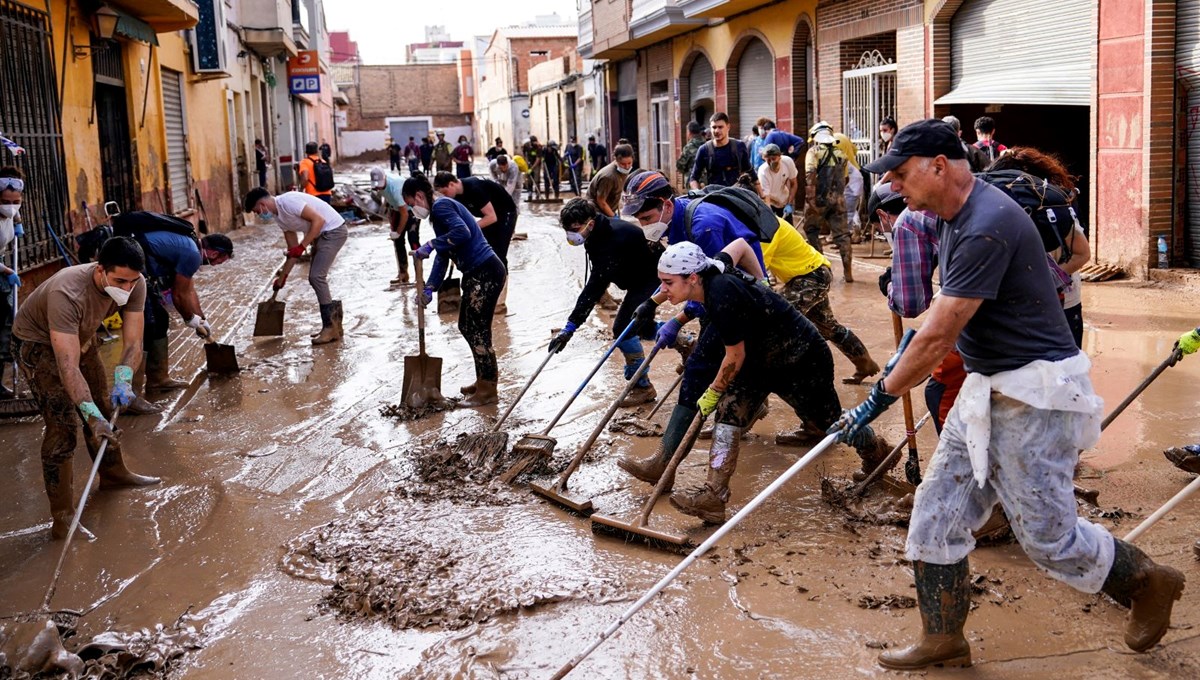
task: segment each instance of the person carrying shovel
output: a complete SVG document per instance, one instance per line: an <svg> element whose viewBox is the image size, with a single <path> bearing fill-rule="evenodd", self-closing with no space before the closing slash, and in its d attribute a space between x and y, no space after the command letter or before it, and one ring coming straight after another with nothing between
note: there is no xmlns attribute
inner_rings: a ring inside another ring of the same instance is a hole
<svg viewBox="0 0 1200 680"><path fill-rule="evenodd" d="M75 511L73 460L80 423L89 453L95 458L102 438L110 442L98 471L103 486L145 486L159 483L161 479L132 473L124 464L118 431L110 426L114 409L128 406L133 400L132 376L142 359L143 309L148 289L143 275L145 260L141 247L130 237L110 238L99 251L98 262L64 268L36 288L19 311L12 333L20 367L41 413L45 430L41 448L42 473L52 515L52 538L65 538ZM119 308L122 314L122 354L114 370L111 390L100 355L95 329Z"/></svg>
<svg viewBox="0 0 1200 680"><path fill-rule="evenodd" d="M308 280L316 295L319 305L322 328L312 339L313 346L342 340L343 334L342 322L343 310L341 301L333 299L329 288L328 275L333 263L348 237L348 231L344 219L332 206L316 196L294 191L272 196L266 189L259 187L251 190L245 196L243 206L246 212L253 212L266 221L274 221L283 232L287 246L285 263L273 282L273 289L277 291L283 288L296 260L312 244L313 254L309 270Z"/></svg>
<svg viewBox="0 0 1200 680"><path fill-rule="evenodd" d="M563 350L579 326L583 324L611 283L627 292L613 322L613 335L618 338L634 318L634 312L660 288L655 264L662 249L657 240L651 241L641 228L619 219L606 217L591 199L576 198L569 201L560 212L560 223L566 234L567 242L573 246L583 245L591 265L590 274L565 325L550 343L549 351L555 353ZM625 357L625 376L628 381L645 359L642 340L655 338L657 328L652 314L639 317L634 329L616 346ZM658 394L645 374L621 403L620 407L631 407L654 400Z"/></svg>
<svg viewBox="0 0 1200 680"><path fill-rule="evenodd" d="M418 219L430 218L436 237L417 248L412 254L414 258L427 259L436 251L437 255L423 288L417 291L417 303L426 307L433 299L433 294L441 285L450 261L454 262L462 273L462 301L459 311L458 329L469 345L475 363L476 381L460 389L465 396L463 406L479 406L497 402L498 369L496 355L492 342L492 323L496 305L507 278L505 267L486 240L475 219L463 204L435 193L428 179L422 176L408 178L403 188L403 199Z"/></svg>

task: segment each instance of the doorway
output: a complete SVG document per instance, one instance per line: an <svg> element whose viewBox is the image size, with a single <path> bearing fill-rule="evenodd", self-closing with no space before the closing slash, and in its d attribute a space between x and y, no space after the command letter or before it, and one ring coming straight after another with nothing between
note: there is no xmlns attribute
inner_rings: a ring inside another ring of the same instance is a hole
<svg viewBox="0 0 1200 680"><path fill-rule="evenodd" d="M101 161L102 184L104 201L115 201L124 212L141 208L136 197L134 164L130 153L131 145L126 91L122 68L122 48L120 43L93 43L92 56L94 75L94 105Z"/></svg>

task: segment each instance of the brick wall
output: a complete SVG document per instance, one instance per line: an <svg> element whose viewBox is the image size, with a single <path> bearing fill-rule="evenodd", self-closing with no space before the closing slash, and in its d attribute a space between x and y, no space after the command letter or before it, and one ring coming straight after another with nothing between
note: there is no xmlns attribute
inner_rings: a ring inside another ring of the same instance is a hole
<svg viewBox="0 0 1200 680"><path fill-rule="evenodd" d="M926 99L925 74L925 45L926 27L921 25L899 29L896 34L897 90L897 121L901 125L927 117L928 104Z"/></svg>
<svg viewBox="0 0 1200 680"><path fill-rule="evenodd" d="M631 0L592 0L593 53L598 53L606 50L609 46L628 42Z"/></svg>
<svg viewBox="0 0 1200 680"><path fill-rule="evenodd" d="M1143 262L1148 266L1157 266L1156 239L1159 234L1172 235L1175 214L1176 176L1174 139L1175 135L1175 53L1176 10L1174 2L1160 1L1147 3L1147 41L1145 132L1147 143L1144 177L1147 207L1147 233L1142 234ZM1171 258L1179 262L1184 255L1182 240L1172 242Z"/></svg>
<svg viewBox="0 0 1200 680"><path fill-rule="evenodd" d="M817 52L817 65L819 85L816 119L821 120L841 120L842 90L841 59L837 43L830 45L822 45Z"/></svg>
<svg viewBox="0 0 1200 680"><path fill-rule="evenodd" d="M529 92L528 70L535 65L551 60L568 57L571 72L580 72L580 65L577 50L577 37L560 37L550 38L543 37L539 38L514 38L510 40L508 50L517 60L517 92ZM531 51L543 51L548 51L547 55L531 55Z"/></svg>
<svg viewBox="0 0 1200 680"><path fill-rule="evenodd" d="M924 0L832 0L817 3L817 35L819 45L824 45L858 37L895 30L899 28L923 23L924 14Z"/></svg>
<svg viewBox="0 0 1200 680"><path fill-rule="evenodd" d="M350 102L347 112L347 130L377 130L386 128L385 119L389 117L418 116L434 116L436 126L439 119L450 125L462 124L463 117L460 112L458 68L456 64L359 66L359 85L345 89Z"/></svg>

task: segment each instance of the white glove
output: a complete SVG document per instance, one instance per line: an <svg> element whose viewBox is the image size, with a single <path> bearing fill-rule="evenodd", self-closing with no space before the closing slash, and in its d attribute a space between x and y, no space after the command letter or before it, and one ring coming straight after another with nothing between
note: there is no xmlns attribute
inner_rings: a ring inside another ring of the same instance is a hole
<svg viewBox="0 0 1200 680"><path fill-rule="evenodd" d="M193 329L194 329L198 337L207 338L212 335L212 329L210 324L203 318L198 315L196 315L187 321L187 325Z"/></svg>
<svg viewBox="0 0 1200 680"><path fill-rule="evenodd" d="M848 214L847 222L848 220L848 226L853 229L861 228L861 221L860 216L858 212L852 212Z"/></svg>
<svg viewBox="0 0 1200 680"><path fill-rule="evenodd" d="M393 231L389 231L389 239L394 240L400 240L402 236L401 232Z"/></svg>

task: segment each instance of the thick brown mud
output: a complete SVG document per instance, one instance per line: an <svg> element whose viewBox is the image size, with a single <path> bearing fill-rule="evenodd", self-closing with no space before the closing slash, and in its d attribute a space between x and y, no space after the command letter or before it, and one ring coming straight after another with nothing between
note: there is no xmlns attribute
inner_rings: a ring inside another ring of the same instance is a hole
<svg viewBox="0 0 1200 680"><path fill-rule="evenodd" d="M87 663L105 660L110 678L144 657L159 678L544 678L583 647L680 558L591 532L587 522L538 499L522 486L497 482L522 436L541 432L611 341L610 317L593 316L548 366L502 428L508 444L481 469L459 446L462 437L485 433L543 359L551 330L564 324L583 279L583 250L566 246L551 209L537 206L522 215L518 229L530 235L510 250L509 313L495 322L501 404L431 413L407 422L380 413L400 401L403 359L418 352L411 289L387 290L395 268L390 240L380 224L355 227L331 274L331 287L346 309L344 342L312 348L308 336L319 324L313 293L298 274L280 296L288 302L284 337L255 339L245 322L282 253L278 233L254 227L238 232L237 276L203 268L197 283L221 340L234 343L244 370L236 377L193 380L193 388L162 397L164 416L123 419L125 457L132 469L165 478L158 488L96 492L83 517L96 540L75 540L52 607L86 612L62 640L67 652L97 638L115 645ZM838 445L770 499L629 622L572 675L585 678L888 677L874 662L879 650L909 643L919 628L910 565L904 557L903 499L872 488L852 513L823 499L823 477L844 493L859 458ZM1200 586L1185 589L1163 643L1147 654L1131 655L1121 642L1125 610L1100 595L1080 594L1042 575L1014 543L977 549L971 556L974 608L967 625L976 667L953 678L1200 678ZM1100 490L1100 508L1080 505L1080 514L1123 535L1193 478L1164 462L1161 450L1200 439L1194 406L1200 362L1191 357L1164 373L1083 455L1079 484ZM1096 388L1111 409L1165 357L1179 333L1196 324L1193 291L1124 283L1085 287L1086 344ZM62 544L52 542L38 456L40 423L0 423L0 463L9 475L0 509L0 617L37 609ZM633 519L651 490L614 466L619 455L648 456L659 442L632 429L642 413L620 411L571 479L568 490L610 516ZM770 413L744 440L728 508L731 515L807 450L774 445L774 435L797 428L796 416L775 399ZM545 481L576 452L622 385L619 357L604 367L553 431L553 456L536 474ZM891 354L890 320L865 263L856 264L864 283L834 283L831 301L839 320L857 332L878 361ZM1151 556L1200 582L1191 549L1200 525L1200 504L1193 498L1137 541ZM452 315L428 314L428 352L442 358L445 394L475 379L472 361ZM701 542L713 529L678 513L663 498L650 524ZM204 358L193 337L176 326L171 339L175 374L191 379ZM708 444L702 441L679 469L680 488L704 480ZM905 427L897 409L875 423L888 441L898 441ZM676 377L674 358L650 370L661 395ZM870 387L836 385L844 407L861 401ZM931 427L917 441L924 462L937 444ZM834 352L838 379L854 372L849 362ZM188 607L192 636L172 626ZM86 456L78 456L76 490L82 489Z"/></svg>

